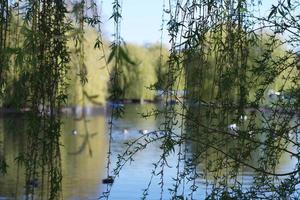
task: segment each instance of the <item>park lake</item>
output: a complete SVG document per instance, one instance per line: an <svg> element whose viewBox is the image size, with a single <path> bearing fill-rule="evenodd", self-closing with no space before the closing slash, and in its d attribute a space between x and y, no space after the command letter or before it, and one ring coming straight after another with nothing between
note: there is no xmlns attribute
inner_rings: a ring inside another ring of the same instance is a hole
<svg viewBox="0 0 300 200"><path fill-rule="evenodd" d="M109 137L108 125L109 119L109 107L98 114L87 116L88 121L86 127L83 121L76 119L76 116L66 115L63 118L63 122L61 140L61 155L63 176L62 187L63 196L65 200L94 199L98 199L106 189L107 185L103 184L102 181L106 176L107 153ZM9 167L5 176L0 175L0 199L25 199L25 184L24 169L15 159L20 153L24 151L26 138L25 132L26 126L26 116L23 115L19 116L3 116L0 120L0 155L5 157ZM115 200L127 200L138 199L143 196L143 190L146 189L151 177L151 173L153 169L153 165L160 157L162 153L159 141L150 145L144 150L137 153L134 158L135 161L127 164L115 180L110 193L110 199ZM126 148L125 142L133 141L144 133L158 130L162 122L161 118L150 117L146 119L142 118L140 114L164 106L156 104L127 104L125 107L125 113L123 117L114 121L113 128L111 146L112 155L110 156L111 164L110 168L114 168L117 160L117 155L123 153ZM204 199L211 189L211 183L215 180L209 175L205 176L201 166L206 162L205 160L196 166L196 170L199 175L194 184L198 187L197 191L193 194L193 199ZM168 168L165 172L163 199L169 199L171 196L167 188L172 188L174 183L173 178L176 178L177 173L178 155L177 157L178 146L175 152L168 157ZM280 163L276 168L276 172L282 173L293 170L292 167L296 165L297 160L293 159L287 154L283 154L280 159ZM242 183L245 191L251 186L253 179L253 170L247 167L243 167L237 179ZM159 176L153 178L149 191L148 199L159 199L161 194L161 188L158 184L160 180ZM192 144L186 144L187 152L187 156L191 155L194 149ZM193 183L186 183L185 195L187 196ZM38 180L35 186L38 191L41 186L41 180ZM298 134L291 135L292 140L297 140ZM295 147L289 145L288 149L291 151L296 151ZM178 127L175 132L180 133L180 128ZM254 152L254 154L259 154L259 152ZM257 162L254 158L252 162ZM214 156L213 152L210 156ZM293 120L300 120L296 118Z"/></svg>

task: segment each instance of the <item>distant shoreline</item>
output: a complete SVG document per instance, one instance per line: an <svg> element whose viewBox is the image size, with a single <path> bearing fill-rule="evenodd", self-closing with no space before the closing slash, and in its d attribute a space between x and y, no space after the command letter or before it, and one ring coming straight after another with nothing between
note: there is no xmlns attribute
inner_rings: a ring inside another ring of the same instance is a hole
<svg viewBox="0 0 300 200"><path fill-rule="evenodd" d="M120 100L119 103L114 103L110 101L107 101L107 103L101 106L102 105L92 105L83 107L81 106L68 106L61 108L59 112L64 115L80 116L84 116L85 115L90 116L102 114L105 114L108 108L117 107L126 105L131 104L158 104L164 102L160 100L145 100L133 99L127 100L129 99L123 99L125 100ZM22 109L10 108L0 107L0 117L4 116L5 115L11 115L16 116L23 115L30 112L30 108L20 108ZM247 107L246 106L245 111L255 112L256 111L265 112L272 111L271 107L265 105L258 108L251 107ZM296 110L292 110L288 108L277 107L274 111L281 113L291 113L295 114L300 115L300 109ZM179 103L174 101L168 103L174 104ZM209 107L209 105L201 105L204 107ZM195 107L192 104L191 107Z"/></svg>

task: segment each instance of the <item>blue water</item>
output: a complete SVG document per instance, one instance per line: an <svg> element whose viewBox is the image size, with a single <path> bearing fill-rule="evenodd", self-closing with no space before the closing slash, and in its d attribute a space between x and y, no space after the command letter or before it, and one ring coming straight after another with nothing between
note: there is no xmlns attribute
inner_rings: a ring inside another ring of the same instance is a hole
<svg viewBox="0 0 300 200"><path fill-rule="evenodd" d="M109 119L108 115L103 114L89 117L88 130L86 130L83 122L75 120L70 116L64 118L62 141L63 145L62 150L63 186L63 195L65 200L87 200L98 199L106 189L107 185L102 184L102 179L106 177L106 170L108 142L108 123ZM7 199L23 199L24 189L24 169L18 168L14 159L20 152L24 151L24 122L22 118L11 120L13 125L19 128L13 129L9 126L10 120L2 118L0 124L0 142L0 155L3 153L9 165L8 174L5 176L0 176L0 200ZM155 142L142 151L137 153L134 157L135 161L126 165L122 170L118 178L116 178L110 193L109 199L114 200L128 200L141 199L144 190L150 181L153 164L159 160L162 152L159 142ZM156 105L149 104L147 105L127 105L125 114L123 118L114 121L111 147L112 151L110 168L113 169L117 160L117 155L123 153L126 148L125 142L132 141L142 135L139 130L146 130L150 132L158 129L161 121L153 117L146 119L142 119L138 113L149 111L156 108ZM178 148L168 157L166 169L164 172L164 190L162 199L169 199L171 195L167 188L173 188L174 181L171 179L176 178L177 170L177 156ZM188 195L191 183L187 183L184 189L182 185L179 189L180 193L184 190L184 193L190 199L204 199L209 192L210 192L212 177L205 179L200 177L195 181L199 188L192 196ZM160 176L155 176L152 181L147 199L155 200L161 198ZM283 156L277 170L283 172L290 169L296 162L287 156ZM246 188L250 186L252 182L253 173L251 169L245 168L239 178L244 184ZM200 163L196 170L198 174L203 174ZM73 134L75 129L77 134ZM292 145L289 149L293 150ZM179 164L182 168L183 163ZM175 130L179 133L179 129Z"/></svg>

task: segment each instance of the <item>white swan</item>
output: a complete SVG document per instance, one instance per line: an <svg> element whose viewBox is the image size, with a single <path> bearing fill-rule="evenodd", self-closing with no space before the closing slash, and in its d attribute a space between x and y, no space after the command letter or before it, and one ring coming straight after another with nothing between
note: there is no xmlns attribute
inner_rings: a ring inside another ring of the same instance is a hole
<svg viewBox="0 0 300 200"><path fill-rule="evenodd" d="M238 135L237 131L239 130L239 126L238 128L237 124L233 123L235 124L232 124L228 125L229 134L230 133L234 135Z"/></svg>
<svg viewBox="0 0 300 200"><path fill-rule="evenodd" d="M248 119L247 115L241 115L240 118L241 121L246 121Z"/></svg>
<svg viewBox="0 0 300 200"><path fill-rule="evenodd" d="M77 135L78 134L77 130L73 129L71 133L73 134L71 135Z"/></svg>
<svg viewBox="0 0 300 200"><path fill-rule="evenodd" d="M141 129L140 128L139 133L143 134L147 134L149 131L146 129Z"/></svg>

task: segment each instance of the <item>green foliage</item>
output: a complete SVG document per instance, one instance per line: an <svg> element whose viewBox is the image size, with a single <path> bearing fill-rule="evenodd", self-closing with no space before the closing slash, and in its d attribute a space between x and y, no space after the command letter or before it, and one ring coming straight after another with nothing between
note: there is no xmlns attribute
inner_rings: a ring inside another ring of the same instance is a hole
<svg viewBox="0 0 300 200"><path fill-rule="evenodd" d="M285 91L290 89L293 84L292 79L283 78L290 74L297 75L297 70L293 69L293 62L294 58L289 55L287 51L278 46L281 40L263 35L261 39L255 38L248 38L252 45L248 47L247 46L248 56L245 73L245 86L244 90L248 92L247 99L247 103L250 103L256 100L256 91L263 87L265 91L272 89L276 91ZM199 50L191 50L192 52L187 51L185 63L188 81L187 85L190 96L189 97L191 102L196 99L200 98L202 102L213 103L217 98L218 93L227 91L232 101L238 101L239 91L239 77L238 72L234 66L230 66L223 71L222 77L219 83L216 82L218 67L216 60L216 52L210 47L209 47L203 51ZM220 87L215 87L215 84L220 84ZM203 58L200 54L208 55ZM267 103L264 99L264 104L268 104Z"/></svg>
<svg viewBox="0 0 300 200"><path fill-rule="evenodd" d="M72 106L77 106L81 105L84 97L83 91L89 95L96 97L85 102L86 106L99 105L104 105L108 97L109 73L113 68L112 63L116 52L116 48L109 49L107 43L99 40L98 34L93 28L85 28L83 37L78 29L74 29L68 33L69 40L68 44L71 54L70 70L67 75L66 80L69 86L67 91L68 95L67 105ZM128 99L144 99L153 100L155 97L155 89L161 90L167 87L167 71L168 65L167 61L169 54L167 49L163 47L161 52L160 46L156 44L146 47L131 44L120 48L120 55L125 61L121 63L120 86L124 93L123 98ZM3 99L3 106L20 109L28 106L28 98L31 92L28 83L32 70L30 65L26 65L29 59L28 54L29 50L33 47L28 38L32 35L27 25L20 20L21 25L17 26L16 22L10 23L18 34L18 40L13 40L10 42L11 48L8 49L11 59L10 69L6 73L6 83L4 89L7 94ZM80 68L81 58L77 47L80 40L83 40L84 50L84 63L82 68ZM105 59L105 55L98 49L103 45L105 53L109 54L107 61L111 65L107 66ZM184 87L183 75L181 75L180 80L177 85L180 90ZM26 48L19 48L23 42Z"/></svg>
<svg viewBox="0 0 300 200"><path fill-rule="evenodd" d="M109 70L106 65L103 53L94 47L95 42L98 34L95 30L90 28L85 29L84 39L83 43L85 47L84 68L84 79L85 79L83 87L82 85L83 81L78 74L82 74L82 69L80 69L80 59L73 40L70 41L68 45L70 46L71 56L70 70L68 76L68 84L69 82L68 93L69 96L68 101L68 105L74 106L78 106L82 105L83 100L84 96L89 97L93 96L93 98L88 98L84 105L88 106L99 105L104 105L108 96L107 93L107 85L109 78ZM108 52L108 48L106 44L105 50ZM87 96L84 94L86 92Z"/></svg>
<svg viewBox="0 0 300 200"><path fill-rule="evenodd" d="M7 172L7 170L8 166L5 160L1 159L0 160L0 174L1 174L5 175Z"/></svg>
<svg viewBox="0 0 300 200"><path fill-rule="evenodd" d="M148 87L156 82L155 71L154 67L151 63L151 54L149 55L150 52L145 48L137 46L131 45L126 45L127 50L128 54L135 63L130 62L126 62L121 65L121 72L119 76L119 80L120 86L124 92L124 99L148 99L152 100L154 97L154 92L147 89L146 87Z"/></svg>
<svg viewBox="0 0 300 200"><path fill-rule="evenodd" d="M166 48L162 48L162 54L160 55L161 51L160 46L156 44L145 47L131 44L128 44L120 49L120 56L124 58L124 62L121 63L120 67L120 71L118 75L118 81L120 89L124 92L122 98L127 99L138 99L153 100L155 97L156 90L164 90L167 86L167 71L168 65L167 61L168 57L168 52ZM183 89L183 75L181 75L181 81L177 80L178 89ZM115 55L113 48L108 61L111 61Z"/></svg>
<svg viewBox="0 0 300 200"><path fill-rule="evenodd" d="M298 30L295 18L298 4L279 0L277 5L273 5L269 15L263 18L258 18L249 12L260 2L242 0L224 1L184 1L170 6L170 10L165 11L170 15L168 31L171 38L171 48L164 80L157 88L163 88L166 95L166 103L163 109L149 114L160 115L165 119L159 128L163 130L163 136L154 133L145 135L128 144L128 149L119 158L116 172L117 176L125 163L133 159L134 154L144 149L150 144L160 140L161 156L156 162L148 185L143 194L145 200L154 176L158 176L162 200L164 192L165 171L169 168L167 161L168 157L176 152L178 157L177 173L174 178L173 187L169 188L173 199L179 198L191 198L199 186L198 182L199 178L206 181L206 186L211 186L211 191L206 195L206 199L266 199L299 198L299 194L293 191L298 187L295 182L299 181L298 172L298 162L291 171L281 173L277 168L282 155L287 155L298 161L298 155L289 149L290 144L299 150L299 145L293 136L299 135L299 121L295 114L299 109L299 100L297 96L299 89L299 59L294 50L287 50L284 44L295 46L299 44L299 35L294 30ZM172 92L177 89L176 80L180 77L181 71L185 71L185 94L183 99L178 99ZM253 180L250 186L245 187L239 179L245 167L253 170ZM186 181L189 185L188 194L178 188L187 186ZM290 35L284 38L278 35L286 33ZM179 101L178 109L172 102ZM265 31L266 26L271 29L271 33ZM179 134L175 131L178 127L182 128ZM288 95L293 90L293 98ZM269 93L270 89L277 91ZM276 100L270 101L271 97ZM178 152L173 150L177 148ZM260 23L261 27L257 28Z"/></svg>
<svg viewBox="0 0 300 200"><path fill-rule="evenodd" d="M169 189L174 199L192 198L197 189L198 167L201 167L208 185L208 180L213 187L206 199L275 199L300 198L296 191L299 181L299 142L290 136L299 134L299 120L295 120L295 114L299 109L300 74L299 67L299 52L295 52L294 47L299 46L299 5L297 1L277 1L265 17L258 17L250 12L260 4L260 0L254 1L239 0L181 1L164 11L171 16L168 25L171 47L169 51L159 45L144 47L124 43L121 37L121 5L119 0L114 0L112 17L115 25L114 40L109 47L99 34L86 26L95 27L100 24L96 3L92 1L75 1L70 16L64 1L50 1L23 1L14 8L6 0L2 0L0 6L0 77L1 99L3 106L19 108L29 107L26 145L26 152L18 157L18 162L25 166L26 183L36 179L46 180L46 186L39 191L36 198L43 198L44 190L48 199L62 199L61 190L62 173L61 169L60 150L61 120L59 110L66 105L79 106L103 105L107 97L118 106L112 108L109 129L110 134L108 152L107 176L110 176L110 162L113 120L121 116L125 110L117 103L124 99L154 99L155 91L146 88L164 90L166 105L161 109L149 113L164 119L160 127L161 135L156 132L146 134L128 144L128 148L118 160L115 174L118 175L123 166L138 152L144 149L150 144L159 141L162 153L155 165L148 186L143 193L146 199L153 176L158 176L163 200L165 171L169 168L167 160L170 155L177 153L178 161L173 187ZM293 170L284 173L276 171L280 158L284 153L297 160ZM238 179L244 167L252 168L254 175L253 182L250 188L243 188ZM35 199L35 190L26 184L25 191L27 198ZM4 159L0 158L0 171L5 172L7 167ZM178 189L186 186L187 181L191 185L187 194ZM178 98L174 93L179 90L184 90L183 98ZM87 124L88 120L84 118L85 130L88 134ZM295 147L295 153L289 149L290 144ZM174 132L179 125L181 133ZM245 120L245 115L249 115L249 120ZM269 94L270 89L277 91ZM257 161L257 165L253 164L253 159ZM275 101L268 101L273 96ZM105 51L109 55L106 60ZM178 106L172 102L178 102ZM281 183L275 183L280 179Z"/></svg>
<svg viewBox="0 0 300 200"><path fill-rule="evenodd" d="M61 186L60 149L59 141L61 124L58 112L62 106L66 101L66 96L64 92L66 88L65 76L68 69L69 56L66 33L70 31L70 25L66 18L66 9L62 1L51 1L47 2L39 2L40 10L34 3L30 2L21 8L17 4L16 8L10 7L10 21L6 36L7 45L5 47L8 65L3 73L4 77L4 90L7 95L2 100L4 106L20 109L25 107L29 111L27 116L28 124L26 131L26 151L20 156L18 161L25 166L25 195L34 197L36 193L37 198L42 198L45 188L41 188L41 191L35 193L34 189L30 187L30 182L37 179L43 179L47 180L47 195L49 199L59 199ZM1 159L2 170L6 170L5 161ZM24 20L20 20L23 15ZM23 14L19 14L22 10Z"/></svg>

